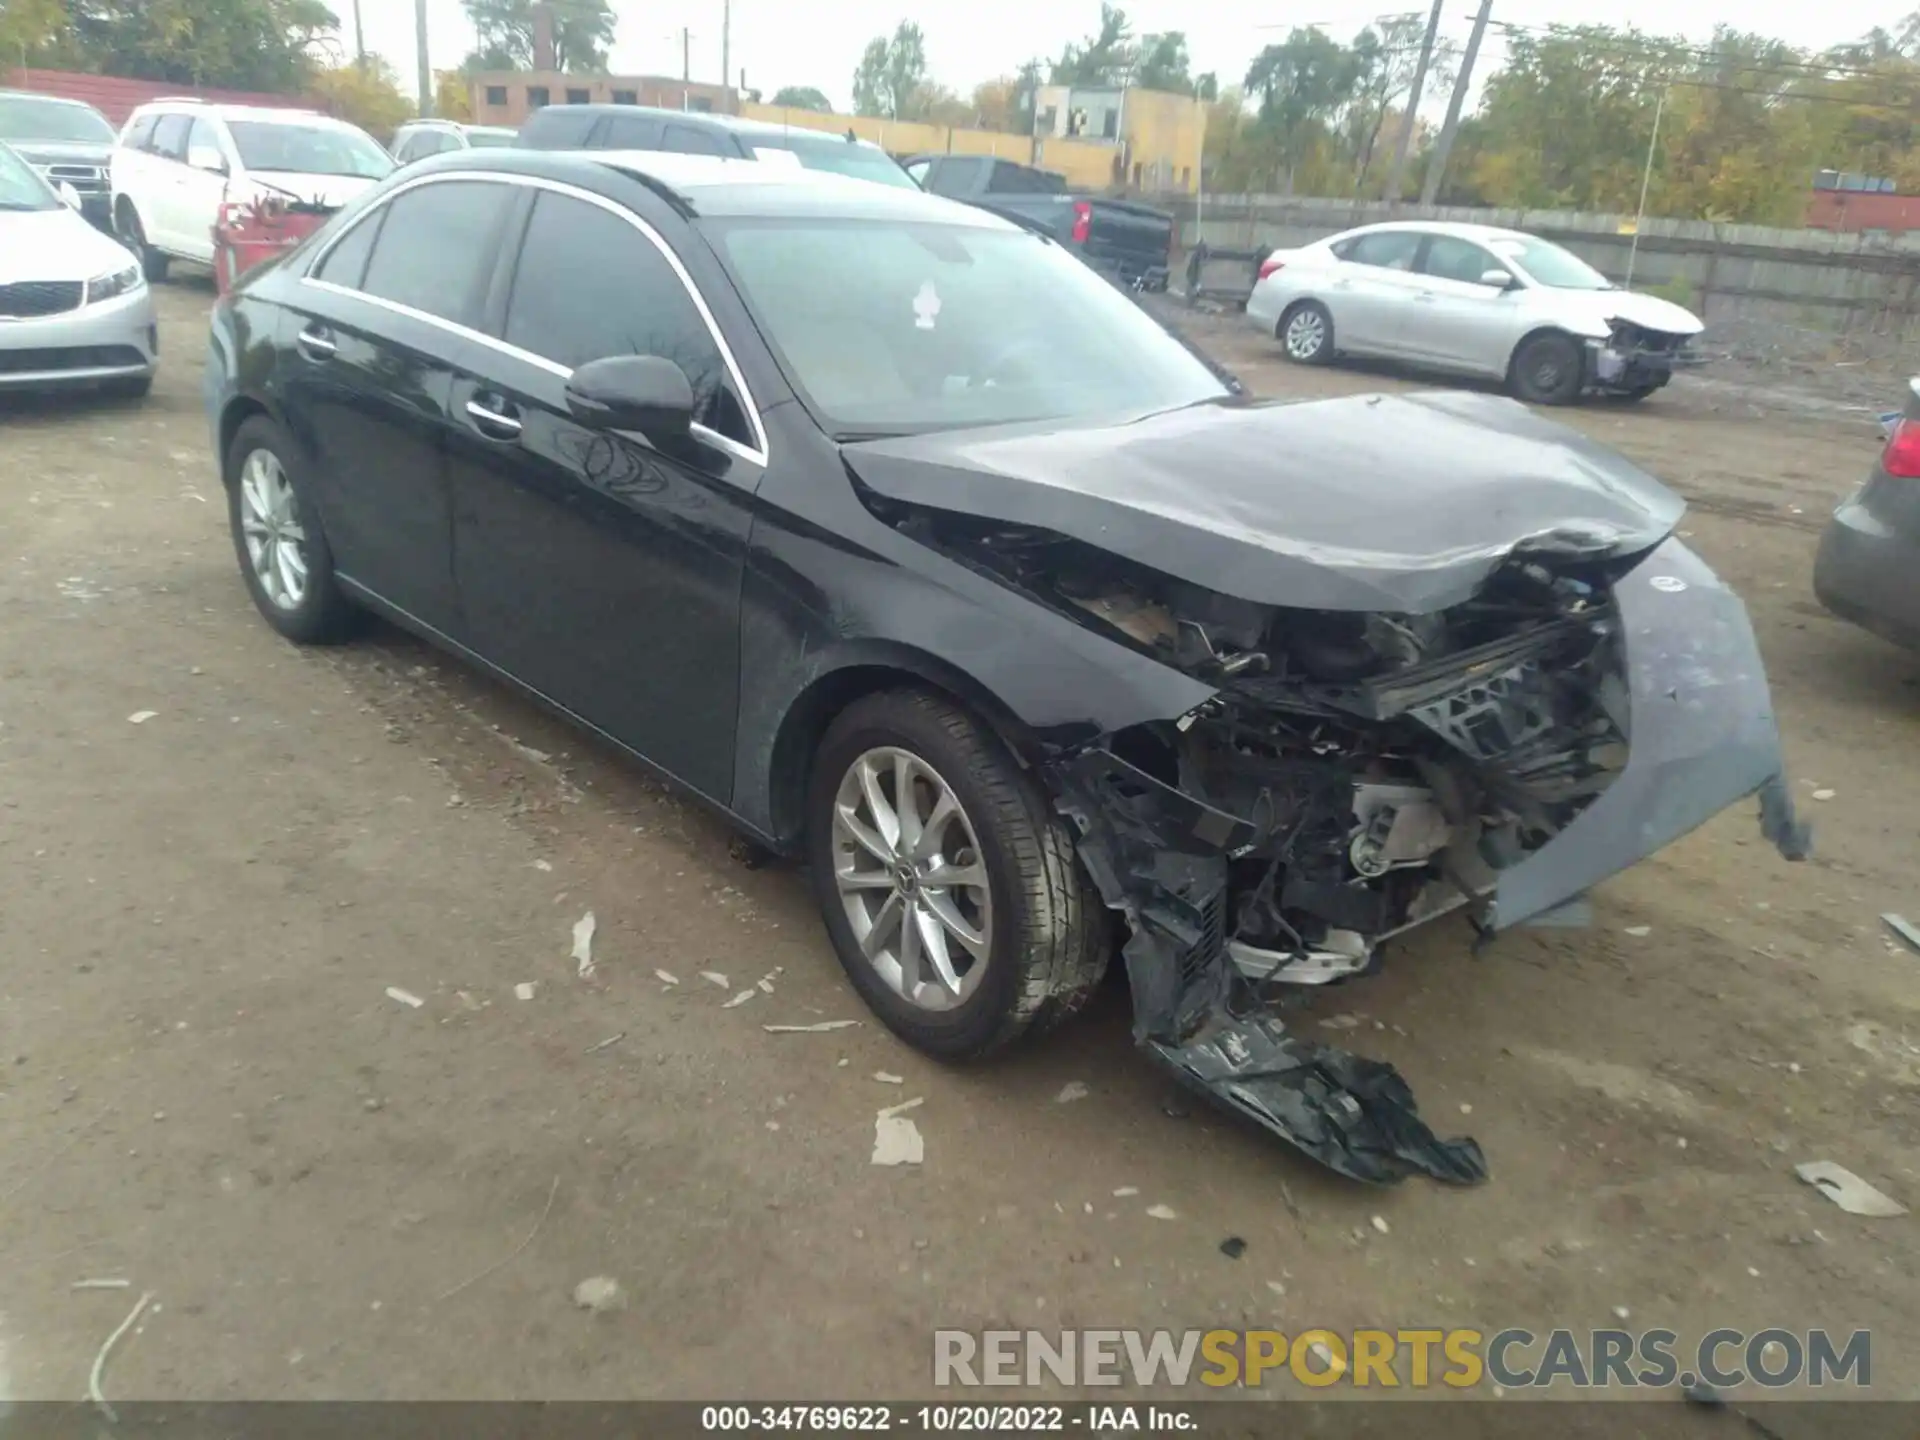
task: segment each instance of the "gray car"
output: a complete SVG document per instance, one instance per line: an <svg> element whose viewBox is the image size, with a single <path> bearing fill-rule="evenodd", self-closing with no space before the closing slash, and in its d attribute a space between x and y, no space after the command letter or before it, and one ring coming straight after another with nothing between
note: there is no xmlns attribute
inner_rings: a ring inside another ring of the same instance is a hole
<svg viewBox="0 0 1920 1440"><path fill-rule="evenodd" d="M77 215L78 197L69 186L58 192L9 147L0 142L0 391L78 387L131 396L144 395L152 384L159 341L151 293L135 255Z"/></svg>
<svg viewBox="0 0 1920 1440"><path fill-rule="evenodd" d="M80 197L82 214L102 231L112 232L109 164L117 133L101 112L84 102L24 91L0 90L0 143L8 144L52 186L67 185Z"/></svg>
<svg viewBox="0 0 1920 1440"><path fill-rule="evenodd" d="M1905 410L1891 428L1886 444L1864 484L1837 509L1821 540L1815 564L1814 587L1818 599L1830 612L1894 643L1920 650L1920 379L1911 380Z"/></svg>

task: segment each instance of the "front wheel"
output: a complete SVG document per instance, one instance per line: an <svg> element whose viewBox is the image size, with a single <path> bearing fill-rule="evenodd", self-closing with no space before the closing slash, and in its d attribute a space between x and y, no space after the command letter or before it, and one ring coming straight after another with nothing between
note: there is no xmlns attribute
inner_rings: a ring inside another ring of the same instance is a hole
<svg viewBox="0 0 1920 1440"><path fill-rule="evenodd" d="M1530 403L1546 405L1565 405L1577 399L1584 385L1583 354L1580 346L1568 335L1549 333L1535 336L1524 343L1514 356L1511 372L1511 384L1517 398Z"/></svg>
<svg viewBox="0 0 1920 1440"><path fill-rule="evenodd" d="M1325 307L1314 301L1302 301L1289 308L1282 316L1277 329L1278 336L1289 359L1297 363L1312 365L1330 363L1334 353L1334 333L1332 317Z"/></svg>
<svg viewBox="0 0 1920 1440"><path fill-rule="evenodd" d="M132 204L123 202L120 208L120 238L139 260L144 278L151 283L160 283L166 279L170 266L170 258L150 245L147 241L142 223Z"/></svg>
<svg viewBox="0 0 1920 1440"><path fill-rule="evenodd" d="M1079 866L1069 834L1039 788L988 729L950 701L927 692L903 689L869 696L849 707L832 723L817 753L808 802L808 848L813 888L836 952L856 991L885 1024L914 1047L941 1059L962 1060L985 1056L1032 1030L1049 1028L1077 1011L1097 986L1108 960L1106 913Z"/></svg>

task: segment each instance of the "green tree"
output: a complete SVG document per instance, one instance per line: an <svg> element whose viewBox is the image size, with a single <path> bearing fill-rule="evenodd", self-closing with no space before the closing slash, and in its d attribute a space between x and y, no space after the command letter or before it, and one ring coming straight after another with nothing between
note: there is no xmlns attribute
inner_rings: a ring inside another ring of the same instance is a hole
<svg viewBox="0 0 1920 1440"><path fill-rule="evenodd" d="M1143 36L1138 48L1137 59L1127 83L1148 89L1192 95L1196 84L1190 74L1190 61L1185 34L1179 30Z"/></svg>
<svg viewBox="0 0 1920 1440"><path fill-rule="evenodd" d="M1330 147L1329 125L1351 100L1357 77L1354 53L1316 29L1295 28L1283 44L1266 46L1255 58L1246 77L1247 89L1259 97L1257 125L1274 140L1275 174L1291 193L1308 158L1322 158Z"/></svg>
<svg viewBox="0 0 1920 1440"><path fill-rule="evenodd" d="M923 33L917 24L903 20L898 24L891 38L877 37L867 45L853 77L853 97L856 114L896 119L910 118L915 95L926 83L927 65Z"/></svg>
<svg viewBox="0 0 1920 1440"><path fill-rule="evenodd" d="M1343 118L1343 140L1354 161L1354 193L1364 193L1370 170L1378 154L1380 137L1390 116L1396 116L1396 128L1412 117L1399 117L1395 107L1409 97L1427 22L1422 14L1385 17L1359 32L1352 44L1354 84ZM1457 73L1458 49L1452 42L1442 39L1435 44L1422 94L1443 95L1451 88Z"/></svg>
<svg viewBox="0 0 1920 1440"><path fill-rule="evenodd" d="M1129 19L1123 10L1103 0L1099 30L1082 42L1069 44L1052 66L1050 78L1052 84L1093 87L1111 87L1126 84L1138 61L1138 48L1134 42ZM1180 38L1180 48L1184 53L1184 37Z"/></svg>
<svg viewBox="0 0 1920 1440"><path fill-rule="evenodd" d="M822 112L830 112L832 108L827 96L817 88L805 86L785 86L774 93L771 103L776 106Z"/></svg>
<svg viewBox="0 0 1920 1440"><path fill-rule="evenodd" d="M464 69L531 69L534 60L535 0L461 0L478 42ZM617 17L609 0L549 0L553 13L553 33L556 69L571 72L604 71L617 29Z"/></svg>
<svg viewBox="0 0 1920 1440"><path fill-rule="evenodd" d="M65 48L72 62L103 73L175 83L294 93L306 87L326 49L338 49L338 16L319 0L68 0Z"/></svg>

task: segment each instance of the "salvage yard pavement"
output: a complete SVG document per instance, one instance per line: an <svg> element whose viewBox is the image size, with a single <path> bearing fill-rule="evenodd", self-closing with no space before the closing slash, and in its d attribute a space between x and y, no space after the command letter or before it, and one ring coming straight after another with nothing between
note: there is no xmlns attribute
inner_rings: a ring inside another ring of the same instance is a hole
<svg viewBox="0 0 1920 1440"><path fill-rule="evenodd" d="M0 955L0 1381L14 1397L77 1398L135 1296L153 1300L111 1350L108 1397L898 1397L929 1393L934 1328L1610 1324L1617 1311L1689 1334L1716 1326L1872 1328L1880 1393L1920 1394L1920 1226L1908 1216L1849 1215L1794 1167L1827 1161L1912 1210L1920 1184L1920 961L1879 917L1920 913L1920 663L1824 616L1808 590L1817 530L1874 455L1870 421L1727 414L1679 384L1638 409L1597 403L1562 417L1646 466L1690 500L1682 533L1746 599L1770 670L1795 786L1834 794L1814 807L1815 859L1781 862L1745 804L1595 894L1591 927L1514 932L1472 956L1465 925L1449 921L1391 949L1381 976L1307 996L1294 1029L1339 1019L1341 1046L1396 1065L1441 1134L1472 1128L1492 1174L1482 1187L1356 1187L1181 1093L1133 1051L1118 979L1066 1030L984 1067L945 1069L896 1044L844 984L798 874L743 866L721 828L523 702L388 628L337 651L297 652L258 623L237 575L198 398L207 290L187 281L159 288L165 360L150 403L13 404L0 417ZM1193 333L1259 392L1292 397L1411 387L1395 374L1286 368L1261 336L1199 320ZM877 1124L875 1075L917 1103Z"/></svg>

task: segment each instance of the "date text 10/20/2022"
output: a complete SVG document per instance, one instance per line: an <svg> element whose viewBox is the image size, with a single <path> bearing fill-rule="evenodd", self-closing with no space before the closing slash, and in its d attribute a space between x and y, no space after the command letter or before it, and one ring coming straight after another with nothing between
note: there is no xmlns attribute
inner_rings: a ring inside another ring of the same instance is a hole
<svg viewBox="0 0 1920 1440"><path fill-rule="evenodd" d="M906 1405L872 1404L824 1405L719 1405L702 1407L699 1424L704 1432L758 1433L782 1431L817 1433L918 1432L999 1435L1077 1432L1090 1435L1112 1435L1131 1432L1196 1433L1201 1426L1190 1408L1161 1404L1131 1403L1087 1404L1045 1404L1009 1405L976 1404Z"/></svg>

